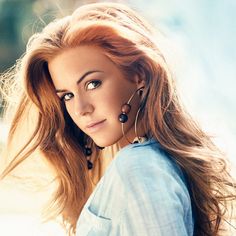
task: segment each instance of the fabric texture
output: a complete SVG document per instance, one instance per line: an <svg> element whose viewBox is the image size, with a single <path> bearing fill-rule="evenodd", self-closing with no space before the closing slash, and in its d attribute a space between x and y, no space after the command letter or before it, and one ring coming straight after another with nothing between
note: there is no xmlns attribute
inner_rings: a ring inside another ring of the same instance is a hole
<svg viewBox="0 0 236 236"><path fill-rule="evenodd" d="M171 158L167 153L163 151L158 143L154 140L150 140L140 144L131 144L120 150L109 166L86 203L77 222L76 236L81 236L145 236L158 236L189 236L193 235L194 221L192 214L191 202L188 190L184 176L180 168Z"/></svg>

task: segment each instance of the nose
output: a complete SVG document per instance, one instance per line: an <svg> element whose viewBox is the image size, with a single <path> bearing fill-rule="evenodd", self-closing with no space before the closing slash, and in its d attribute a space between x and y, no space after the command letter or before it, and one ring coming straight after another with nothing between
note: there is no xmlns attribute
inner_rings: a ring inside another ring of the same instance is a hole
<svg viewBox="0 0 236 236"><path fill-rule="evenodd" d="M94 107L87 99L79 97L80 98L76 97L78 98L75 98L74 103L74 112L76 116L84 116L93 112L94 108Z"/></svg>

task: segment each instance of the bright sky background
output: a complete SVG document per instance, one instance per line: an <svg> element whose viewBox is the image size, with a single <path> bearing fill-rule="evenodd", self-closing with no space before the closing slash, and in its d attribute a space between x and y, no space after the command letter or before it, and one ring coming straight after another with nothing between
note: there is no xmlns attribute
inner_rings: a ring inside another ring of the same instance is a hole
<svg viewBox="0 0 236 236"><path fill-rule="evenodd" d="M234 0L170 0L151 0L147 2L142 0L130 0L129 2L138 9L155 25L166 35L169 41L168 54L182 97L184 103L193 116L198 120L204 129L212 135L216 137L215 141L227 152L231 160L236 163L236 153L235 149L236 137L236 124L235 120L236 116L236 49L235 45L236 39L236 1Z"/></svg>

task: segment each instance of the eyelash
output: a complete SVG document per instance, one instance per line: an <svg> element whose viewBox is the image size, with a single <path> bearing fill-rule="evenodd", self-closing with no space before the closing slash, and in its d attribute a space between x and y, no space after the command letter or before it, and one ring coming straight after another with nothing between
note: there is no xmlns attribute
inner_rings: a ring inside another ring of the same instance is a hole
<svg viewBox="0 0 236 236"><path fill-rule="evenodd" d="M88 82L85 87L86 87L86 90L92 90L97 88L101 85L101 81L99 80L93 80L89 82ZM95 82L95 87L91 89L88 89L88 87L90 84L94 84Z"/></svg>
<svg viewBox="0 0 236 236"><path fill-rule="evenodd" d="M73 96L73 94L71 93L67 93L63 94L60 98L60 100L65 102L70 100ZM66 99L66 96L70 96L70 98Z"/></svg>
<svg viewBox="0 0 236 236"><path fill-rule="evenodd" d="M93 80L89 82L85 85L86 92L87 90L93 90L97 88L101 85L101 81L99 80ZM72 99L74 95L71 93L67 93L63 94L60 98L60 100L65 102L71 100L71 97ZM91 89L87 88L92 84L95 84L94 88L89 88ZM66 96L69 96L69 98L66 98Z"/></svg>

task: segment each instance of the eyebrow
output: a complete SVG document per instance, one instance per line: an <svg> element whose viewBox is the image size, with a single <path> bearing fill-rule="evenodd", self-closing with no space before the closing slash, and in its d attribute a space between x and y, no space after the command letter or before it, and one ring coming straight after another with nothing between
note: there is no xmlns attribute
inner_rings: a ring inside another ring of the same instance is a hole
<svg viewBox="0 0 236 236"><path fill-rule="evenodd" d="M95 70L91 70L93 71L88 71L82 75L76 83L77 85L83 81L86 77L87 76L93 73L99 72L103 72L104 71ZM62 89L56 89L56 93L66 92L68 90Z"/></svg>

